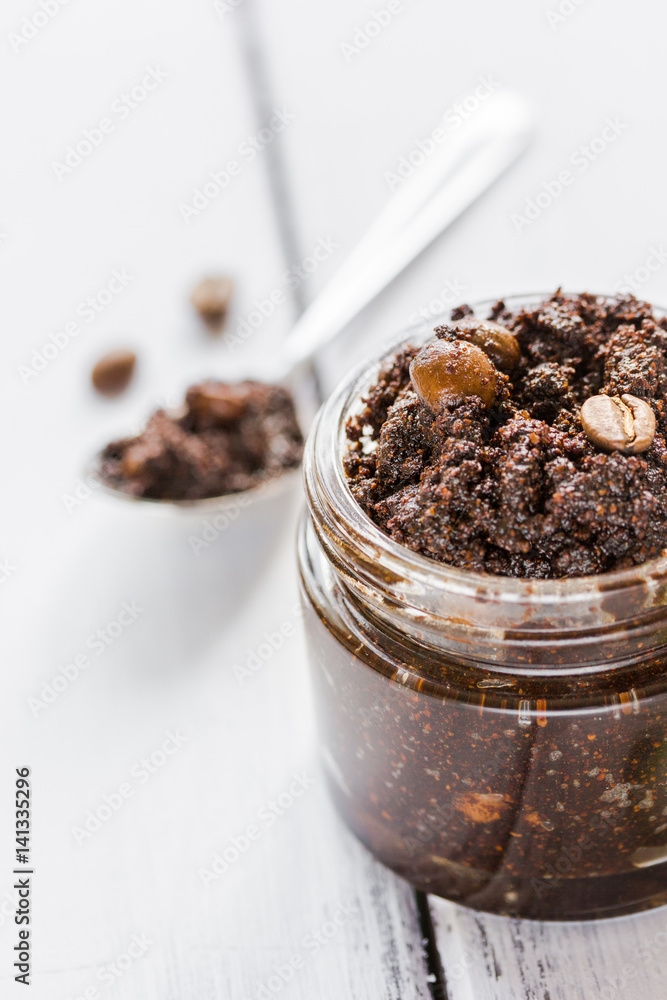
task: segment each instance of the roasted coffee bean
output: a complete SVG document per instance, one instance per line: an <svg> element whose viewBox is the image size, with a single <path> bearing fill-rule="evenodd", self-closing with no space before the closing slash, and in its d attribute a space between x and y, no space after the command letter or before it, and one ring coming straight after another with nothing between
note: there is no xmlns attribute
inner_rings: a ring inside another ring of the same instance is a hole
<svg viewBox="0 0 667 1000"><path fill-rule="evenodd" d="M249 396L249 390L246 384L234 385L210 381L191 387L186 394L186 405L189 412L199 421L222 425L234 423L242 417L247 408Z"/></svg>
<svg viewBox="0 0 667 1000"><path fill-rule="evenodd" d="M514 335L507 329L494 321L478 319L474 317L465 317L455 322L439 329L445 331L453 329L460 338L475 345L485 352L497 368L506 373L516 367L520 359L520 348Z"/></svg>
<svg viewBox="0 0 667 1000"><path fill-rule="evenodd" d="M92 370L91 378L94 388L99 392L105 395L118 395L126 389L133 375L136 364L136 356L131 350L116 350L109 353L99 360Z"/></svg>
<svg viewBox="0 0 667 1000"><path fill-rule="evenodd" d="M191 295L191 302L205 322L213 327L220 327L224 323L233 293L234 287L232 279L222 276L203 279L195 288Z"/></svg>
<svg viewBox="0 0 667 1000"><path fill-rule="evenodd" d="M438 340L424 346L410 364L410 374L415 390L423 403L434 412L438 412L449 398L478 396L487 408L491 407L495 399L499 373L488 356L478 347L464 340Z"/></svg>
<svg viewBox="0 0 667 1000"><path fill-rule="evenodd" d="M143 442L139 442L129 446L122 456L121 462L123 474L128 477L136 477L142 473L151 459L158 457L150 446Z"/></svg>
<svg viewBox="0 0 667 1000"><path fill-rule="evenodd" d="M588 398L581 408L581 421L585 432L591 443L607 451L619 451L629 454L637 454L649 448L653 441L656 427L655 415L650 405L645 400L624 393L621 397L601 395Z"/></svg>

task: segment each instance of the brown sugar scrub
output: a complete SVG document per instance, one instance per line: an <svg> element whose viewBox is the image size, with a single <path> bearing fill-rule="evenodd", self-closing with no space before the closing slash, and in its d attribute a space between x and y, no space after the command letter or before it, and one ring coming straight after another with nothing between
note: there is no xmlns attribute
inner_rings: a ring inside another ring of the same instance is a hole
<svg viewBox="0 0 667 1000"><path fill-rule="evenodd" d="M440 321L440 331L414 330L351 373L324 405L309 437L303 462L307 510L298 540L306 636L323 762L332 798L342 818L374 856L420 889L480 910L533 919L590 919L637 912L667 903L667 557L663 557L663 312L635 301L557 294L545 302L536 296L460 310Z"/></svg>
<svg viewBox="0 0 667 1000"><path fill-rule="evenodd" d="M347 432L351 447L344 463L353 495L373 521L393 539L422 554L460 568L506 576L550 579L597 574L639 565L661 554L667 545L667 321L635 298L615 299L557 293L539 304L510 309L501 301L491 308L488 320L475 318L467 306L454 311L451 321L435 329L435 339L421 349L405 347L387 365L368 394L362 411L349 421Z"/></svg>
<svg viewBox="0 0 667 1000"><path fill-rule="evenodd" d="M191 501L236 493L256 486L301 463L303 441L292 396L282 387L251 381L232 384L209 381L189 387L182 412L172 415L160 409L151 416L144 431L137 436L112 442L101 453L100 478L110 486L132 496L158 500Z"/></svg>

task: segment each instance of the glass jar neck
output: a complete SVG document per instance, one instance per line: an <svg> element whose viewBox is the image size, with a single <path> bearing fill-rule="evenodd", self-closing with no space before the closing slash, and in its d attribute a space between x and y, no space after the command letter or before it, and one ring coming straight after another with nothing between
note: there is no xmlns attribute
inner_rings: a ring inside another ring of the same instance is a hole
<svg viewBox="0 0 667 1000"><path fill-rule="evenodd" d="M523 580L465 572L415 553L383 534L354 499L346 481L342 462L347 448L345 425L375 380L382 363L405 343L418 344L431 335L433 320L426 327L418 328L392 345L382 359L358 367L341 384L321 410L309 436L304 463L304 479L309 511L316 535L339 584L361 611L394 631L407 636L431 650L503 672L583 673L651 658L667 645L667 557L624 572L563 580Z"/></svg>

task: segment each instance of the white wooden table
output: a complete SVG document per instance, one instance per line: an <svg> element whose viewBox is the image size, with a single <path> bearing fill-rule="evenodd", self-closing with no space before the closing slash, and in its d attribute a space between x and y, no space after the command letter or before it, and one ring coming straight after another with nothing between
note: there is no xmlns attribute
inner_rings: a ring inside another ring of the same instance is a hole
<svg viewBox="0 0 667 1000"><path fill-rule="evenodd" d="M577 0L555 17L556 0L443 4L430 0L308 2L304 0L142 0L56 1L4 0L0 233L4 490L0 540L2 627L0 842L0 991L3 998L26 995L13 980L12 809L14 768L30 765L33 787L32 993L38 1000L308 997L326 1000L447 997L457 1000L664 998L667 967L666 912L585 926L525 924L475 915L437 900L424 900L373 861L333 815L318 765L304 651L298 628L293 535L301 500L296 492L275 508L252 509L195 556L189 537L203 526L152 518L103 500L81 482L82 461L96 446L184 388L190 378L227 371L231 350L201 331L186 305L191 283L208 269L230 271L239 279L232 330L277 289L286 299L244 340L235 357L276 352L292 320L334 271L390 194L389 174L483 78L532 94L540 108L541 134L529 154L328 351L320 369L326 385L419 310L447 306L449 300L565 286L609 291L632 275L641 296L667 302L664 95L665 8L656 1ZM106 348L126 343L139 348L141 368L128 396L112 404L94 398L86 383L90 366ZM313 273L287 280L322 240L330 251ZM266 658L249 679L238 671L261 647ZM536 217L522 223L526 202L547 190ZM584 152L610 119L617 136ZM559 195L552 181L566 168L574 178ZM275 134L260 132L277 113Z"/></svg>

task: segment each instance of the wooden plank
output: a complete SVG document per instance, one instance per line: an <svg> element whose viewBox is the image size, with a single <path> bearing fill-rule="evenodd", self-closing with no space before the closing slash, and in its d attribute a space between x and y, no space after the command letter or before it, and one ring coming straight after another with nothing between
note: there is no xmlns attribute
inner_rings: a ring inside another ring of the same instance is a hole
<svg viewBox="0 0 667 1000"><path fill-rule="evenodd" d="M282 542L267 563L267 552L231 580L228 567L241 566L251 540L268 536L262 516L221 537L208 553L195 558L187 543L190 528L157 522L155 532L142 520L120 524L117 513L97 504L77 539L68 539L70 566L54 546L54 568L34 595L33 608L49 638L61 632L69 653L55 660L44 652L43 641L25 632L25 616L18 624L27 671L10 703L22 719L11 728L11 756L33 767L36 798L34 844L39 892L35 897L36 996L77 995L100 984L97 977L123 957L135 934L153 943L117 983L123 997L222 996L253 998L293 967L292 996L424 998L429 994L412 891L374 862L339 823L328 801L314 754L307 673L300 637L292 631L298 621L292 547L295 497L280 518ZM142 616L35 718L26 718L26 697L41 694L41 678L52 679L123 600L138 602ZM96 597L78 597L77 582L96 580L101 570L106 582ZM183 747L163 760L161 748L168 733L182 734ZM135 557L113 557L119 536ZM77 600L76 638L68 607ZM4 950L11 941L11 928L0 929ZM279 511L272 508L269 523L275 528ZM247 662L253 675L239 681Z"/></svg>
<svg viewBox="0 0 667 1000"><path fill-rule="evenodd" d="M603 17L593 4L580 6L555 28L546 17L557 4L518 3L511 20L500 5L436 5L416 2L400 4L400 13L353 55L340 47L360 39L378 6L343 0L324 11L305 0L245 0L259 6L276 96L294 107L299 117L283 142L293 184L302 252L329 231L340 244L341 260L390 195L385 175L427 135L457 98L471 93L479 76L488 75L537 99L542 127L531 153L352 326L340 346L331 350L334 373L407 324L411 314L437 300L448 285L463 287L459 297L474 300L507 292L568 286L607 290L643 263L658 232L667 232L667 209L651 207L660 188L653 155L639 192L636 182L636 150L662 148L650 120L660 114L659 84L646 87L646 45L658 66L660 38L647 39L638 22L628 23L619 0L610 0ZM450 998L581 997L663 997L666 950L658 949L649 961L637 958L665 927L664 911L617 921L571 926L511 922L472 914L433 899L432 905ZM598 134L607 117L616 115L628 128L584 170L575 169L575 183L531 224L518 233L511 220L562 168L573 167L572 157ZM634 62L621 87L599 41L620 45L621 30L636 40L622 45ZM667 272L660 269L642 283L638 294L659 302L667 299ZM332 257L304 285L305 296L312 299L337 264ZM640 204L620 205L611 218L606 206L618 204L617 189L636 190ZM588 239L572 239L572 233L596 233L594 255ZM597 96L595 101L581 101L582 86ZM577 66L576 73L562 74L562 65ZM635 970L623 981L625 965Z"/></svg>
<svg viewBox="0 0 667 1000"><path fill-rule="evenodd" d="M286 267L262 154L188 226L178 207L259 128L233 21L218 16L212 3L186 9L174 0L137 6L123 0L89 10L72 4L0 72L14 99L4 112L7 140L6 170L14 198L2 251L6 290L0 305L0 321L14 336L3 341L4 420L22 433L3 435L3 462L16 474L0 532L0 556L11 555L19 568L3 587L1 734L3 766L0 788L4 810L11 799L15 765L34 768L34 998L106 997L158 1000L219 996L253 1000L267 990L286 995L424 1000L429 990L412 890L371 860L332 814L318 769L304 650L297 632L294 532L300 497L297 490L270 506L251 508L230 528L208 528L205 550L195 553L191 536L202 538L207 520L165 519L102 498L95 490L70 512L62 501L80 483L82 461L94 447L143 416L155 401L176 397L190 378L225 373L242 356L275 352L293 314L288 300L237 353L200 330L186 302L190 283L208 268L232 269L239 281L232 326L282 281ZM152 61L164 64L170 79L61 185L49 165ZM116 266L136 274L126 294L26 386L16 372ZM139 349L141 368L129 395L113 405L95 398L86 384L90 363L120 339ZM23 995L12 979L11 880L6 863L13 855L10 822L0 824L0 973L2 997ZM135 606L136 616L99 652L95 642L125 605ZM207 885L199 870L214 870L217 854L239 857ZM234 669L249 660L261 666L242 684ZM16 2L5 15L20 24L25 4ZM71 670L76 656L86 653L88 666ZM249 825L260 832L246 851Z"/></svg>
<svg viewBox="0 0 667 1000"><path fill-rule="evenodd" d="M437 938L445 969L448 1000L613 1000L664 1000L667 972L667 912L665 908L630 917L571 924L513 920L475 913L431 896L430 904Z"/></svg>
<svg viewBox="0 0 667 1000"><path fill-rule="evenodd" d="M77 996L102 984L96 975L125 955L134 934L154 942L112 986L118 998L254 997L293 955L305 959L283 994L330 997L424 997L428 989L412 893L371 861L333 817L319 779L208 890L197 874L303 772L317 776L304 655L297 639L285 644L247 684L239 684L232 670L276 628L292 621L295 592L292 546L294 505L253 516L241 531L226 532L197 559L188 542L193 526L150 523L90 500L73 516L61 504L79 476L80 455L146 410L147 401L178 391L191 375L227 369L225 348L200 337L184 301L190 281L208 266L233 267L241 280L236 319L281 281L286 262L271 214L261 157L240 177L230 197L216 199L192 226L185 226L177 209L257 126L240 59L233 13L219 19L212 4L185 7L172 0L141 5L108 1L94 7L69 6L0 72L5 91L17 95L2 111L7 143L3 168L13 196L0 223L4 287L0 320L14 335L3 348L2 395L10 427L18 415L32 443L4 434L5 467L16 471L16 487L7 493L1 544L18 565L4 588L2 736L4 746L3 803L9 800L13 762L35 766L38 892L35 897L35 998ZM298 115L284 137L304 256L330 232L345 253L389 195L383 173L435 125L454 94L466 94L480 71L535 93L543 100L548 127L536 152L479 207L354 329L357 354L404 322L451 278L461 277L470 297L587 278L601 287L639 264L667 222L656 192L662 163L661 87L645 88L647 61L660 65L660 30L647 39L641 21L627 22L619 0L610 0L604 26L623 25L628 79L621 80L587 8L576 14L580 35L549 34L536 7L525 0L509 26L504 8L489 7L484 33L473 5L439 9L417 2L352 65L339 51L367 15L349 0L320 13L304 0L262 5L263 39L270 46L275 100ZM557 996L561 974L570 996L596 996L595 976L617 967L642 926L658 915L590 929L521 927L462 916L456 932L439 937L452 989L483 998L498 983L520 990L522 973L535 996ZM582 75L559 73L565 54L588 71L597 88L610 94L610 111L634 108L633 139L583 177L556 209L517 238L509 218L602 122L581 94ZM135 79L130 69L159 58L171 72L169 82L61 187L49 163ZM137 271L129 292L26 391L15 370L118 265ZM147 609L133 626L39 718L31 714L26 701L133 598ZM148 358L133 393L114 408L93 399L83 388L90 362L122 333ZM179 726L190 740L80 847L71 831ZM249 355L272 349L291 319L288 307L263 325L247 346ZM464 953L487 957L484 934L504 975L496 982L492 963L455 981L451 971ZM634 978L648 999L665 962L658 956ZM0 925L3 994L10 973L11 925ZM613 223L613 239L570 242L583 220L589 232ZM303 285L309 299L337 264L334 255ZM4 15L8 31L26 15L24 2L10 2ZM642 190L635 190L637 144L646 150ZM666 280L659 273L644 292L658 298ZM9 827L1 824L0 855L9 858ZM339 373L353 356L342 351L331 371ZM351 909L350 922L335 923L339 905ZM544 73L545 51L560 75ZM320 932L325 945L303 944ZM618 188L634 192L619 205Z"/></svg>

